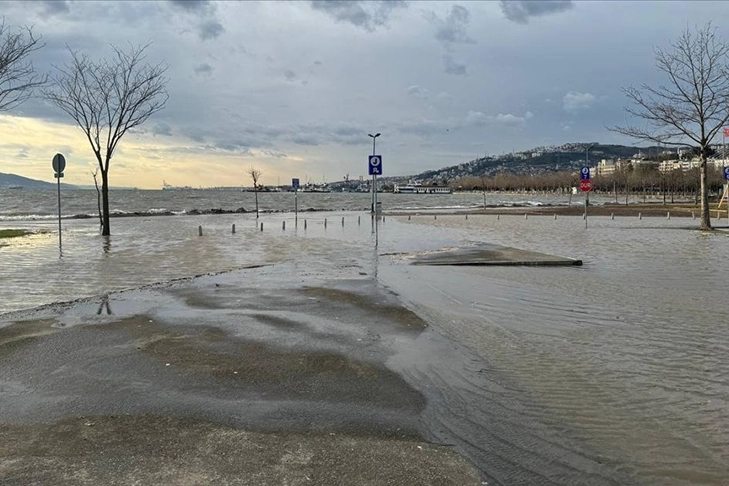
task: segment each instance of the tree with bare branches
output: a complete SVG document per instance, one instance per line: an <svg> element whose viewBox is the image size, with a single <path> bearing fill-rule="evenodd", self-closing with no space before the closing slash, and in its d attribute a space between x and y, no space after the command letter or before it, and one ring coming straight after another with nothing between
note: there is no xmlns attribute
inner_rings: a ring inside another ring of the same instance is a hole
<svg viewBox="0 0 729 486"><path fill-rule="evenodd" d="M655 49L656 68L666 77L666 84L653 87L644 84L639 88L630 87L623 90L632 106L625 108L629 114L645 122L644 126L630 126L612 127L613 131L641 140L662 143L675 146L698 147L700 162L700 200L701 208L700 229L711 229L708 199L709 187L707 176L707 159L711 152L710 144L729 120L729 44L717 38L715 29L710 23L701 28L685 29L669 50Z"/></svg>
<svg viewBox="0 0 729 486"><path fill-rule="evenodd" d="M167 68L164 64L151 65L146 62L146 51L150 44L137 47L131 46L128 52L112 46L114 55L109 59L102 59L97 62L89 59L86 55L70 49L71 62L56 69L57 73L51 77L52 85L42 93L44 97L70 116L85 134L97 160L101 179L102 206L102 235L110 235L109 192L109 168L114 152L122 138L128 131L144 123L150 116L164 108L168 99L166 88L168 80L165 76Z"/></svg>
<svg viewBox="0 0 729 486"><path fill-rule="evenodd" d="M259 218L259 210L258 199L257 195L259 188L259 181L262 175L262 171L252 166L247 170L247 174L251 177L253 184L255 197L256 217Z"/></svg>
<svg viewBox="0 0 729 486"><path fill-rule="evenodd" d="M43 47L39 38L35 36L30 28L10 29L3 18L0 22L0 111L7 111L16 107L28 99L32 94L35 88L42 86L47 81L47 76L37 74L32 63L29 59L30 55Z"/></svg>

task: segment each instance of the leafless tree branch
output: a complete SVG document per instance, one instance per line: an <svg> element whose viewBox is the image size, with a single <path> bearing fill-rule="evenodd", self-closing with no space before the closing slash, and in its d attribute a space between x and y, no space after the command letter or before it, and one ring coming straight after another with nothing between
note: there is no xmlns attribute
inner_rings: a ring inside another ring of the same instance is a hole
<svg viewBox="0 0 729 486"><path fill-rule="evenodd" d="M698 146L701 160L700 174L701 190L701 229L711 229L708 203L707 160L712 142L729 120L729 45L716 37L716 30L710 23L701 28L684 30L669 50L655 49L656 68L667 77L667 84L656 87L644 85L639 88L628 87L623 90L631 105L625 109L629 115L644 122L642 127L633 125L610 127L612 131L640 140L661 143L674 146Z"/></svg>
<svg viewBox="0 0 729 486"><path fill-rule="evenodd" d="M6 111L16 107L28 99L36 88L43 86L47 80L47 76L36 73L33 65L29 58L31 54L45 46L41 42L39 37L35 36L31 28L23 28L12 30L6 25L4 18L0 22L0 111Z"/></svg>
<svg viewBox="0 0 729 486"><path fill-rule="evenodd" d="M84 133L96 157L100 173L103 204L103 234L109 235L108 174L111 159L122 137L130 130L142 124L151 116L164 108L169 97L166 88L168 80L165 75L168 66L163 64L151 65L146 62L146 52L151 43L140 46L132 46L126 51L112 46L114 54L111 59L102 59L97 62L92 61L84 54L69 48L71 62L56 69L56 73L51 78L51 86L43 91L44 97L70 116Z"/></svg>

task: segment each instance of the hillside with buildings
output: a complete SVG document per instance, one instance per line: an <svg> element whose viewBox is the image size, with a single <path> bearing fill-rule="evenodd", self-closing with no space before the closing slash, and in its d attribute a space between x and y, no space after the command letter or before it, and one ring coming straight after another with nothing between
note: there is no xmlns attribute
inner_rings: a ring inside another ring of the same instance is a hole
<svg viewBox="0 0 729 486"><path fill-rule="evenodd" d="M645 148L627 146L592 143L569 143L558 146L537 147L530 150L480 158L457 165L436 170L429 170L413 176L382 178L389 182L401 182L410 180L424 184L452 184L461 179L470 178L489 178L504 174L537 176L560 172L576 172L587 163L591 167L593 176L607 176L628 167L635 168L643 163L653 165L661 172L670 172L676 170L688 171L699 166L699 158L689 149L679 149L654 146ZM708 163L717 168L726 165L721 155L724 148L718 145Z"/></svg>

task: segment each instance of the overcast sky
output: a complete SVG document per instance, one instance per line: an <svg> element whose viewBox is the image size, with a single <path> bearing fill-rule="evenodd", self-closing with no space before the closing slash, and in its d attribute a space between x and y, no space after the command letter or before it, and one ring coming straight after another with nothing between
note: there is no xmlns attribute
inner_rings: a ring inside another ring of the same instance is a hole
<svg viewBox="0 0 729 486"><path fill-rule="evenodd" d="M635 143L604 129L625 122L623 87L661 82L653 64L654 47L664 47L685 28L729 17L729 2L634 1L338 2L321 0L286 2L140 1L119 2L64 1L0 2L0 10L9 26L32 26L46 46L32 57L37 71L46 72L68 61L67 46L96 58L110 55L110 44L122 47L152 42L148 52L149 63L167 63L169 100L166 108L134 132L127 133L113 157L110 178L112 186L161 187L163 179L172 185L213 186L251 185L245 169L254 166L263 171L263 184L289 184L292 177L319 183L366 175L371 143L368 133L381 132L376 151L383 156L384 175L405 175L466 162L480 156L568 142ZM83 135L67 116L41 100L31 100L13 111L0 114L0 171L52 181L51 157L59 151L68 159L65 182L90 185L95 159ZM717 21L718 34L729 41L729 27Z"/></svg>

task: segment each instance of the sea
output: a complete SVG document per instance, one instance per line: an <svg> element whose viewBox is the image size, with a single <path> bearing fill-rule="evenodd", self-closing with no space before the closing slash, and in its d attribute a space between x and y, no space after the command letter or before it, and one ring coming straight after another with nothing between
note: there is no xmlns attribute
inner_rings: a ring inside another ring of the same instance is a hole
<svg viewBox="0 0 729 486"><path fill-rule="evenodd" d="M31 236L0 241L0 300L0 326L37 307L105 295L154 283L265 264L287 269L277 278L372 278L394 292L406 305L430 323L436 335L460 345L459 358L449 367L436 367L425 341L420 355L408 357L407 379L427 386L429 423L438 423L433 440L454 445L482 470L489 485L729 485L729 225L725 219L714 221L717 232L699 232L692 218L525 216L526 206L584 204L583 195L523 194L378 195L386 215L372 219L369 193L258 193L260 215L255 214L255 194L232 191L196 190L151 191L117 190L110 192L112 237L100 237L95 190L63 191L60 246L56 191L0 190L0 227L38 231ZM484 242L581 259L580 267L455 267L408 265L407 256ZM469 214L469 210L485 206L504 208L503 214ZM592 205L609 201L594 195Z"/></svg>

